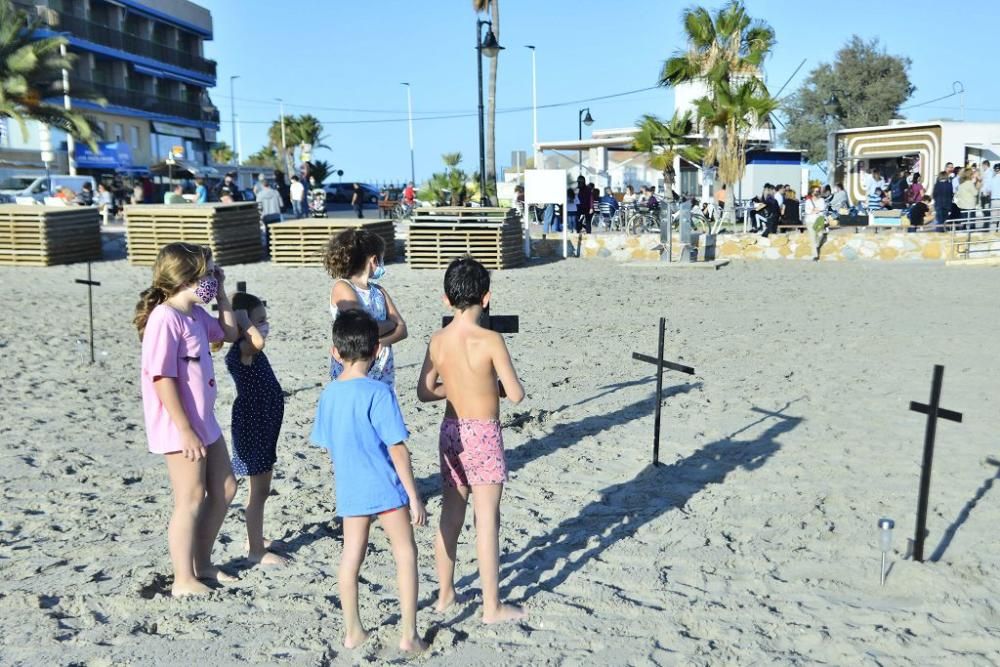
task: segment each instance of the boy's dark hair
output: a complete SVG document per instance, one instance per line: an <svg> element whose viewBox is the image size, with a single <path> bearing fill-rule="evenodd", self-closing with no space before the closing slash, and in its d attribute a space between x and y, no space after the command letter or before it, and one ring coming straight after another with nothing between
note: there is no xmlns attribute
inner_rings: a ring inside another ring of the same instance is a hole
<svg viewBox="0 0 1000 667"><path fill-rule="evenodd" d="M358 309L349 309L338 314L332 326L333 345L338 351L342 360L348 362L368 360L373 358L379 341L378 326L374 319L365 311Z"/></svg>
<svg viewBox="0 0 1000 667"><path fill-rule="evenodd" d="M261 299L254 295L244 292L234 292L231 298L231 303L233 310L245 310L249 315L259 307L264 305Z"/></svg>
<svg viewBox="0 0 1000 667"><path fill-rule="evenodd" d="M463 257L452 261L446 271L444 281L445 293L452 307L461 310L481 304L483 298L490 289L490 276L488 271L480 262L470 257Z"/></svg>

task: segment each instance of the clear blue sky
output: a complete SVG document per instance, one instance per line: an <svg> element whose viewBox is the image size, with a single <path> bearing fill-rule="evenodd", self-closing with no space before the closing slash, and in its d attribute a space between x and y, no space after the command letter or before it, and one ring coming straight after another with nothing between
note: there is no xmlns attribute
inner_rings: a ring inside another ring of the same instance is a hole
<svg viewBox="0 0 1000 667"><path fill-rule="evenodd" d="M324 122L330 150L316 154L344 171L344 180L401 181L410 176L404 80L412 84L417 179L422 180L441 167L440 154L461 150L466 170L475 170L478 158L475 16L469 0L382 0L369 2L317 0L283 3L260 0L197 0L213 12L216 39L206 45L207 56L218 60L218 86L211 94L223 117L220 139L231 142L229 76L238 74L235 91L244 154L256 151L266 142L266 126L279 115L275 97L285 98L287 114L311 112ZM769 87L775 93L805 57L806 63L784 91L793 91L813 67L828 61L853 32L867 38L878 36L889 53L911 57L911 80L917 89L909 103L919 103L951 93L953 80L964 83L966 120L1000 121L1000 101L996 94L1000 61L996 44L987 44L1000 26L1000 1L966 0L951 3L844 1L825 4L833 9L823 13L794 0L746 0L751 15L768 20L777 33L777 46L766 66ZM531 106L530 43L537 47L538 105L573 101L654 86L663 59L682 45L681 2L646 0L500 0L501 22L497 109ZM592 129L628 127L643 113L671 114L673 98L669 90L655 90L624 97L538 110L540 140L575 139L578 108L589 105L596 122ZM509 164L512 149L531 150L531 112L497 114L497 169ZM916 120L961 116L958 96L902 113ZM443 113L471 113L463 118L418 120ZM385 119L399 122L352 124L348 121Z"/></svg>

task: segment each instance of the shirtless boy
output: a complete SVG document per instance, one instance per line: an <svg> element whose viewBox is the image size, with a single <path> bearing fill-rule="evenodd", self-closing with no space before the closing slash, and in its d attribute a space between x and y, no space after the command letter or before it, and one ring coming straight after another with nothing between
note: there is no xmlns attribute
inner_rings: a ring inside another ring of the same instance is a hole
<svg viewBox="0 0 1000 667"><path fill-rule="evenodd" d="M457 543L464 521L467 502L471 493L476 527L476 544L483 595L483 622L490 623L518 620L526 616L522 608L501 603L499 599L499 507L507 472L499 416L499 397L504 395L515 404L524 399L524 390L518 378L502 336L479 325L479 320L491 297L489 272L478 262L470 257L452 261L445 274L445 303L454 310L454 320L431 337L418 383L418 398L423 402L446 400L446 409L440 432L439 443L443 498L439 529L435 543L435 557L440 586L437 610L444 611L455 601L454 576Z"/></svg>

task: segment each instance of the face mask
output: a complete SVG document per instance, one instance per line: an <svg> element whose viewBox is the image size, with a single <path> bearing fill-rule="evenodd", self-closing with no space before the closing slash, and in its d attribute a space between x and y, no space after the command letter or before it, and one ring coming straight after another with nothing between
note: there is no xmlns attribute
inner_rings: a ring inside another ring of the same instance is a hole
<svg viewBox="0 0 1000 667"><path fill-rule="evenodd" d="M218 280L213 276L207 276L198 280L197 284L194 288L194 292L203 303L207 304L216 298L219 285Z"/></svg>
<svg viewBox="0 0 1000 667"><path fill-rule="evenodd" d="M262 337L267 338L269 334L269 323L264 323L255 326Z"/></svg>
<svg viewBox="0 0 1000 667"><path fill-rule="evenodd" d="M385 276L386 272L385 267L383 263L379 263L371 275L369 279L375 280L379 280Z"/></svg>

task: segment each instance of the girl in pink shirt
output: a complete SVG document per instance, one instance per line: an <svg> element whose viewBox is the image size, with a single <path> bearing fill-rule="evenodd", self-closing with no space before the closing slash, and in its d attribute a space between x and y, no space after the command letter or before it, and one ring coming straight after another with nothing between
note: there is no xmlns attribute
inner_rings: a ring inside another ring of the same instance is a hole
<svg viewBox="0 0 1000 667"><path fill-rule="evenodd" d="M186 243L173 243L162 247L154 264L152 285L141 293L134 320L142 344L141 383L145 421L150 452L164 454L174 496L174 508L168 530L168 544L174 571L172 596L206 593L210 590L201 580L234 581L211 563L212 548L236 488L227 449L213 410L217 389L209 343L236 340L238 331L231 305L223 288L224 272L212 262L210 249ZM199 304L207 304L214 300L218 303L219 319L212 318Z"/></svg>

